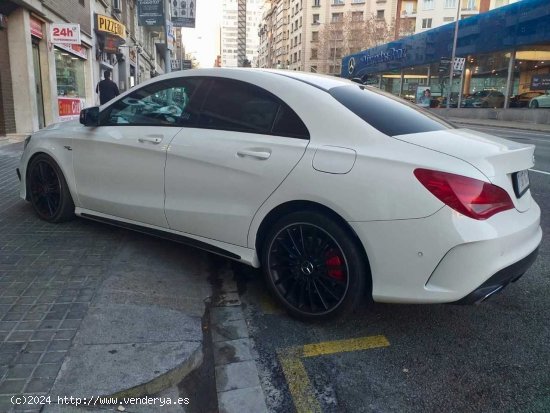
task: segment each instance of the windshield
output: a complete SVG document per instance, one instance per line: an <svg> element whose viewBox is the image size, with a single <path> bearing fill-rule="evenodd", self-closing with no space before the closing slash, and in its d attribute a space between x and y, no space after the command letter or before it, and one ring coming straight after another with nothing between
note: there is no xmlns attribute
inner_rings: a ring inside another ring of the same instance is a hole
<svg viewBox="0 0 550 413"><path fill-rule="evenodd" d="M334 98L362 119L381 132L389 136L394 136L450 129L455 127L428 111L390 94L374 88L357 85L334 87L328 91Z"/></svg>

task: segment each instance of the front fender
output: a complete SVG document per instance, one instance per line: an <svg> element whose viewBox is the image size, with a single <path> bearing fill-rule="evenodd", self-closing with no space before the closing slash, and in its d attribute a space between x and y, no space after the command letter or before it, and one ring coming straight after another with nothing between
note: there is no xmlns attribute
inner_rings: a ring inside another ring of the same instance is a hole
<svg viewBox="0 0 550 413"><path fill-rule="evenodd" d="M72 138L59 136L59 134L54 134L55 130L43 130L33 135L23 153L20 161L19 168L21 175L21 180L19 192L22 199L27 199L27 171L30 160L35 156L41 153L47 154L55 161L61 170L69 188L75 206L79 206L73 167Z"/></svg>

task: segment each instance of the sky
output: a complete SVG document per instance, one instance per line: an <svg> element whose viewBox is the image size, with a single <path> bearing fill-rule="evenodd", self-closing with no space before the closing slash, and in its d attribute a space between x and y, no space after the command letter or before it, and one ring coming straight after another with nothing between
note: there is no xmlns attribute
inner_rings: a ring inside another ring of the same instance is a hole
<svg viewBox="0 0 550 413"><path fill-rule="evenodd" d="M196 0L196 27L193 29L186 28L182 29L182 38L187 53L191 53L198 59L201 68L213 67L215 59L219 52L219 29L221 21L221 0Z"/></svg>

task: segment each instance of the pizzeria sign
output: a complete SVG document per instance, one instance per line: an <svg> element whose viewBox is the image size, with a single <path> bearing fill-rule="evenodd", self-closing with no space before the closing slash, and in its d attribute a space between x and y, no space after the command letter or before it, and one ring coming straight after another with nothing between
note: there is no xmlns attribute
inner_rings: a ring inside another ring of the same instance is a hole
<svg viewBox="0 0 550 413"><path fill-rule="evenodd" d="M105 33L116 36L122 39L126 39L126 29L123 24L116 20L100 14L96 14L95 25L95 29L99 32Z"/></svg>

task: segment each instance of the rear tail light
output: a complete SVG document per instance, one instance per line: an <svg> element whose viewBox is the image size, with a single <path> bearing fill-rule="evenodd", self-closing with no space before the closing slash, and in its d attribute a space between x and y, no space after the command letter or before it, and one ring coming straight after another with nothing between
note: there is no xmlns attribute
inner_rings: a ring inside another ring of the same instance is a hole
<svg viewBox="0 0 550 413"><path fill-rule="evenodd" d="M444 203L453 209L471 218L478 220L484 220L489 218L497 213L514 208L513 202L507 192L500 187L483 181L459 175L438 171L423 169L415 169L414 174L419 181L435 196Z"/></svg>

